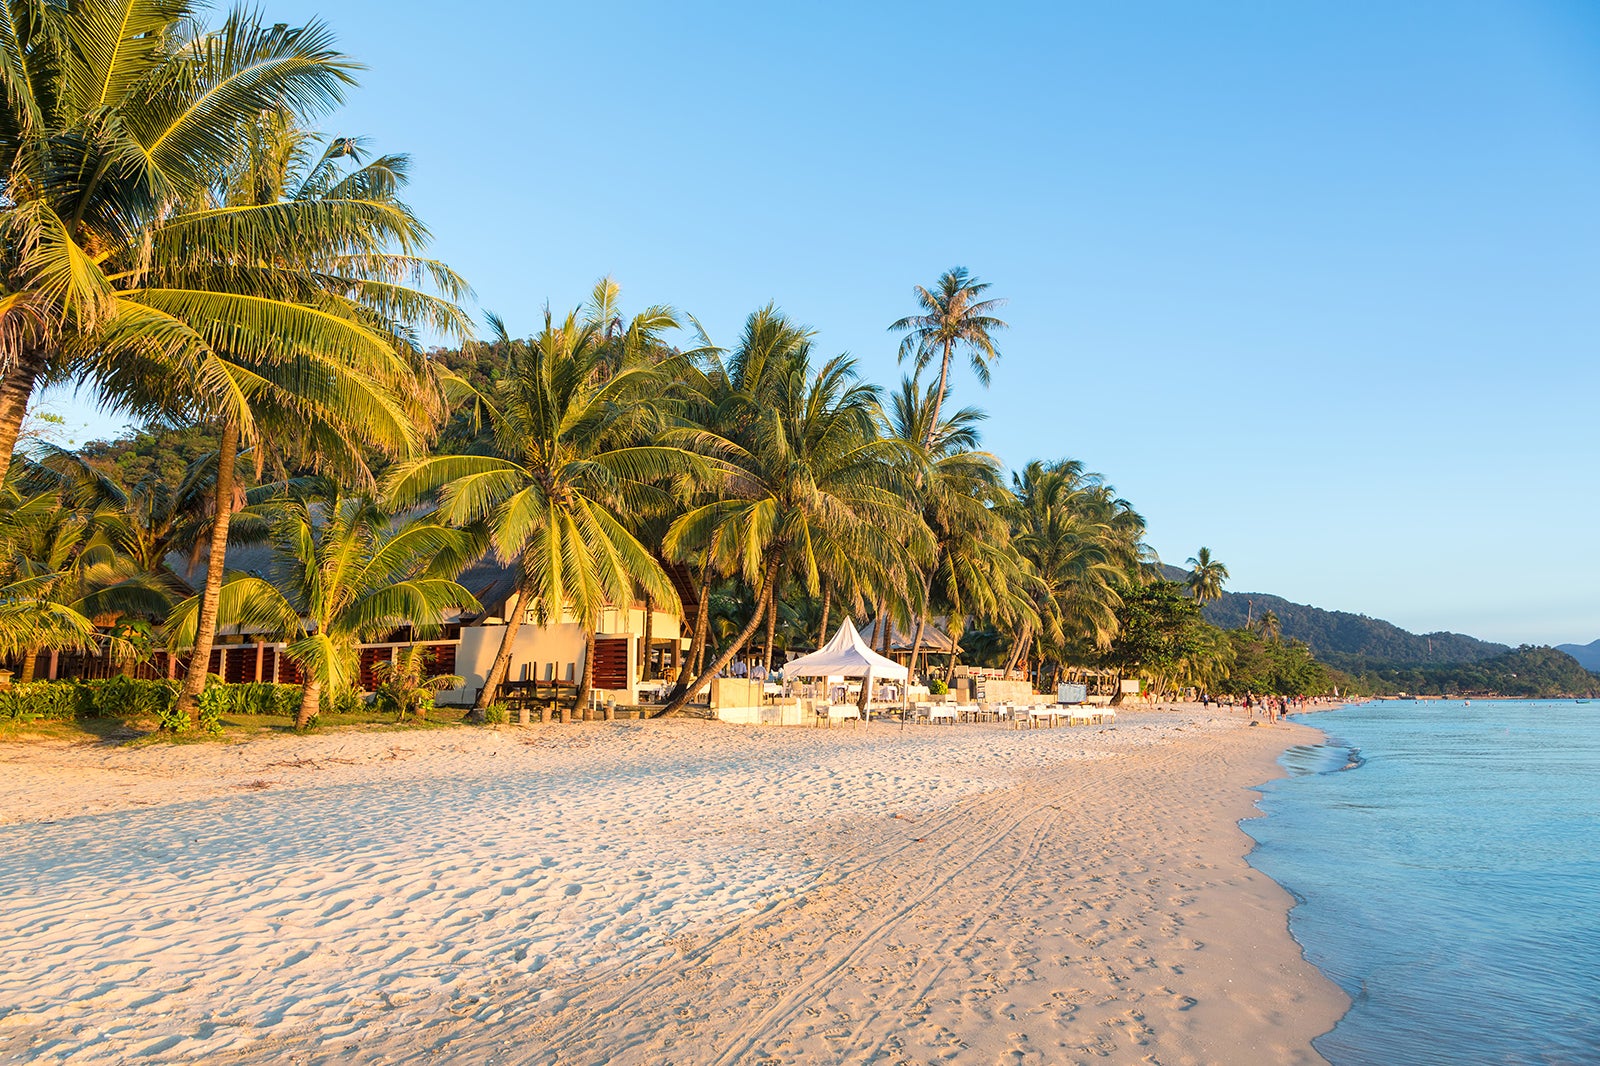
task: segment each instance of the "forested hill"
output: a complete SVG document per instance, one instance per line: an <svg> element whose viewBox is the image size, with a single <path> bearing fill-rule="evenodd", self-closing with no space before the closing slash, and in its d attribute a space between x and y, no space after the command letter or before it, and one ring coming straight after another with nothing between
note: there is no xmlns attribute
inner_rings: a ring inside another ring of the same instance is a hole
<svg viewBox="0 0 1600 1066"><path fill-rule="evenodd" d="M1455 633L1414 634L1383 620L1341 611L1330 611L1267 594L1224 592L1221 598L1205 605L1204 618L1225 629L1244 627L1248 619L1259 621L1268 610L1276 615L1284 638L1300 640L1309 645L1318 659L1340 669L1359 671L1378 665L1407 666L1476 662L1509 652L1510 647ZM1182 582L1188 575L1178 567L1163 568L1170 579Z"/></svg>
<svg viewBox="0 0 1600 1066"><path fill-rule="evenodd" d="M1355 676L1360 691L1399 693L1419 695L1498 695L1528 698L1592 697L1600 692L1600 676L1587 671L1568 654L1549 647L1524 646L1499 655L1473 662L1430 666L1384 666Z"/></svg>

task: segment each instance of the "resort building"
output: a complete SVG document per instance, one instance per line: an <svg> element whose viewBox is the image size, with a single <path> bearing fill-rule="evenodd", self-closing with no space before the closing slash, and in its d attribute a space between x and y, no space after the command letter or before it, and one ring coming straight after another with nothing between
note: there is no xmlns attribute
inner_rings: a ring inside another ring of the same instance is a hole
<svg viewBox="0 0 1600 1066"><path fill-rule="evenodd" d="M477 598L483 610L460 615L427 632L403 626L375 641L359 645L359 687L366 692L377 687L377 665L392 660L398 652L419 645L425 647L431 675L458 675L464 680L460 686L440 692L436 702L446 705L471 705L481 690L502 641L510 613L520 608L509 568L486 558L463 573L458 580ZM596 700L636 703L640 683L675 675L689 641L685 625L676 610L647 609L643 601L604 609L597 632L593 681ZM583 675L584 632L568 615L540 626L529 610L516 636L506 681L526 683L540 695L573 697ZM300 684L303 679L296 662L284 654L285 642L226 627L218 632L208 669L228 683L265 682ZM97 652L41 652L35 661L37 679L106 678L124 669L101 650ZM178 677L186 667L186 656L157 651L134 667L135 676L147 678ZM697 608L697 592L686 568L669 565L666 569L680 597L685 616L692 618ZM229 551L229 569L264 573L266 553L243 546ZM188 576L195 585L204 581L202 568Z"/></svg>

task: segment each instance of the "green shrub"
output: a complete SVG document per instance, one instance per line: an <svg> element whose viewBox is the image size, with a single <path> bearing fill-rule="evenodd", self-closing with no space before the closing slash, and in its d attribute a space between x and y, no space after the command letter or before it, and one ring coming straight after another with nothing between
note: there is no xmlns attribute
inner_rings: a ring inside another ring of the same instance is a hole
<svg viewBox="0 0 1600 1066"><path fill-rule="evenodd" d="M0 688L0 720L30 722L38 719L57 720L69 720L92 712L86 707L92 695L84 686L72 681L35 681L24 684L14 684Z"/></svg>
<svg viewBox="0 0 1600 1066"><path fill-rule="evenodd" d="M170 705L162 708L157 711L159 727L162 731L178 734L188 732L191 727L191 722L188 714L179 710L175 701Z"/></svg>
<svg viewBox="0 0 1600 1066"><path fill-rule="evenodd" d="M509 706L503 702L496 702L489 705L484 712L483 724L494 725L502 725L509 723Z"/></svg>
<svg viewBox="0 0 1600 1066"><path fill-rule="evenodd" d="M300 690L297 686L264 682L250 682L227 687L229 701L225 712L231 714L257 716L261 715L292 716L296 713L300 699Z"/></svg>
<svg viewBox="0 0 1600 1066"><path fill-rule="evenodd" d="M929 681L929 690L931 695L946 695L949 691L949 686L943 679L934 678Z"/></svg>
<svg viewBox="0 0 1600 1066"><path fill-rule="evenodd" d="M178 691L178 682L167 680L146 680L118 675L105 680L81 683L87 691L90 707L88 714L94 717L123 719L142 717L163 718L176 702Z"/></svg>
<svg viewBox="0 0 1600 1066"><path fill-rule="evenodd" d="M330 714L347 715L358 713L364 709L365 703L359 691L353 688L344 688L324 698L323 706Z"/></svg>
<svg viewBox="0 0 1600 1066"><path fill-rule="evenodd" d="M39 681L0 687L0 720L31 721L39 719L54 720L71 720L77 718L111 718L122 719L152 717L162 720L176 702L177 684L167 680L146 680L118 675L108 679L87 681L75 680Z"/></svg>

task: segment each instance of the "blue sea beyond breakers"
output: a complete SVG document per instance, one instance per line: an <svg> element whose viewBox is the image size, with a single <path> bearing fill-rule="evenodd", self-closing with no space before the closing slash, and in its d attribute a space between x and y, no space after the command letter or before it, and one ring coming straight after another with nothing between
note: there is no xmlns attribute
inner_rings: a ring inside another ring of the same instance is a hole
<svg viewBox="0 0 1600 1066"><path fill-rule="evenodd" d="M1352 997L1352 1009L1315 1047L1336 1066L1415 1064L1600 1064L1600 701L1374 702L1297 718L1328 733L1326 745L1291 749L1281 760L1291 775L1266 786L1260 806L1267 816L1244 823L1259 845L1250 860L1297 896L1289 924L1309 958Z"/></svg>

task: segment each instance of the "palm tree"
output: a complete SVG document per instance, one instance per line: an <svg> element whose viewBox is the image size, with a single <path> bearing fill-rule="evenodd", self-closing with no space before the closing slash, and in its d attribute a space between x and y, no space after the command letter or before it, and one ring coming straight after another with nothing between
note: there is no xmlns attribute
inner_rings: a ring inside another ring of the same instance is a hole
<svg viewBox="0 0 1600 1066"><path fill-rule="evenodd" d="M1077 461L1051 463L1031 462L1013 478L1013 498L1005 509L1012 528L1012 541L1038 583L1037 609L1041 629L1022 633L1013 652L1013 666L1036 634L1052 644L1081 639L1096 648L1106 648L1116 631L1115 609L1122 602L1115 588L1127 571L1119 531L1102 512L1104 501L1096 492L1098 486Z"/></svg>
<svg viewBox="0 0 1600 1066"><path fill-rule="evenodd" d="M425 517L398 521L368 497L343 495L329 479L314 479L309 491L297 490L256 505L275 555L267 578L234 574L223 587L221 619L225 623L272 633L290 640L284 652L303 667L302 699L294 727L304 730L319 713L322 696L347 690L358 676L356 646L408 625L423 630L441 623L452 610L476 609L480 604L453 578L473 558L477 544L468 533L439 525ZM174 610L168 628L174 647L189 646L199 614L199 597L191 597Z"/></svg>
<svg viewBox="0 0 1600 1066"><path fill-rule="evenodd" d="M87 374L105 399L115 405L125 398L100 372L106 361L131 352L165 363L167 384L191 381L214 404L238 406L235 391L197 351L195 333L236 333L235 347L308 324L273 319L270 308L197 301L192 291L149 292L141 270L151 234L179 205L200 193L238 149L240 127L265 111L315 116L339 103L356 66L333 49L330 33L317 22L301 28L265 24L255 13L236 10L216 29L206 29L187 0L153 3L130 0L78 0L71 4L17 0L0 19L0 163L7 206L0 224L0 474L6 470L35 383Z"/></svg>
<svg viewBox="0 0 1600 1066"><path fill-rule="evenodd" d="M179 703L193 712L207 656L233 493L233 455L279 409L296 416L275 435L310 452L332 451L349 461L359 441L404 453L416 442L404 399L429 395L414 384L416 359L404 359L411 322L450 320L460 314L405 281L421 274L450 294L459 279L412 253L427 233L392 195L403 167L368 167L344 179L317 165L293 197L273 199L286 186L261 177L302 162L292 132L297 121L337 105L356 70L319 23L300 28L264 24L256 14L236 10L216 29L205 29L186 0L153 5L125 0L83 0L70 6L22 3L0 30L0 78L8 92L0 116L0 155L10 209L0 220L0 468L9 463L17 426L37 380L82 377L111 405L134 415L206 420L219 424L220 440L209 583L196 651ZM351 153L324 152L325 162Z"/></svg>
<svg viewBox="0 0 1600 1066"><path fill-rule="evenodd" d="M473 709L479 714L493 701L505 676L519 628L529 616L542 625L569 614L585 631L586 652L578 705L587 697L592 678L593 641L603 608L630 605L637 588L658 604L676 607L679 598L659 563L620 517L634 508L658 506L663 492L654 483L693 470L697 457L680 447L650 443L660 426L661 411L651 395L661 380L649 366L631 365L611 373L601 330L571 314L558 324L546 310L544 329L530 341L513 341L498 320L490 321L508 361L485 406L490 430L482 454L440 455L399 465L387 485L390 497L404 505L438 490L440 516L456 525L486 524L495 554L514 569L517 603L507 611L504 637Z"/></svg>
<svg viewBox="0 0 1600 1066"><path fill-rule="evenodd" d="M442 413L437 387L410 334L415 323L446 332L465 332L465 318L452 301L465 287L445 266L416 255L428 234L397 195L407 176L404 156L384 156L363 162L360 142L342 137L320 145L280 111L260 115L209 200L173 217L157 230L140 294L153 307L203 310L211 326L188 336L193 352L223 380L235 401L206 415L218 425L219 439L206 571L196 638L178 704L195 715L214 636L231 515L241 502L235 483L235 459L242 444L253 444L257 469L268 459L340 471L358 484L372 484L367 455L407 456L418 451L426 427ZM170 399L149 394L143 383L167 378L125 355L99 368L101 378L158 412ZM443 292L441 297L416 286L424 280Z"/></svg>
<svg viewBox="0 0 1600 1066"><path fill-rule="evenodd" d="M1257 623L1260 635L1265 640L1272 643L1276 643L1281 639L1282 629L1280 621L1275 612L1269 609L1264 614L1261 620Z"/></svg>
<svg viewBox="0 0 1600 1066"><path fill-rule="evenodd" d="M1224 581L1229 577L1228 569L1224 564L1212 557L1209 547L1201 547L1196 556L1189 557L1186 561L1191 567L1186 583L1192 597L1199 603L1203 604L1220 598Z"/></svg>
<svg viewBox="0 0 1600 1066"><path fill-rule="evenodd" d="M0 654L22 657L21 682L31 681L39 650L89 649L108 639L96 630L96 619L111 621L128 614L159 618L173 602L169 590L118 550L114 536L108 536L100 511L75 507L68 497L72 485L48 469L34 467L28 480L46 487L32 492L20 491L16 477L0 491Z"/></svg>
<svg viewBox="0 0 1600 1066"><path fill-rule="evenodd" d="M665 546L670 555L689 550L707 550L715 570L739 576L753 591L753 606L745 624L694 682L675 695L660 713L673 713L724 667L764 620L785 569L795 573L808 595L818 595L823 545L863 558L882 553L886 545L904 545L911 556L927 556L931 538L918 513L906 503L901 446L877 432L881 415L875 387L858 382L854 361L841 355L812 371L808 338L799 337L776 360L767 344L741 344L726 375L713 375L737 386L717 392L724 432L682 430L673 439L692 440L720 465L715 497L683 514L670 528ZM752 315L746 329L747 340L764 332L793 338L796 332L773 308Z"/></svg>
<svg viewBox="0 0 1600 1066"><path fill-rule="evenodd" d="M933 556L921 570L920 593L910 666L915 671L932 605L936 600L958 614L976 611L993 617L1004 600L1011 568L996 562L994 549L1007 543L1008 531L991 507L1003 495L997 458L977 450L979 439L977 425L985 416L975 408L965 408L932 425L940 400L936 387L922 388L914 376L903 379L899 391L892 396L888 414L888 435L903 444L915 501L933 535Z"/></svg>
<svg viewBox="0 0 1600 1066"><path fill-rule="evenodd" d="M957 349L963 347L967 351L973 373L986 386L990 381L989 363L1000 356L992 334L1007 328L1007 323L992 315L1004 302L997 299L980 299L990 286L970 275L965 268L957 266L944 273L933 291L916 285L914 292L923 313L902 318L891 325L889 330L906 332L897 351L900 362L911 356L916 376L936 357L940 363L940 372L924 444L931 449L940 423L939 412L948 394L948 376L951 362Z"/></svg>

